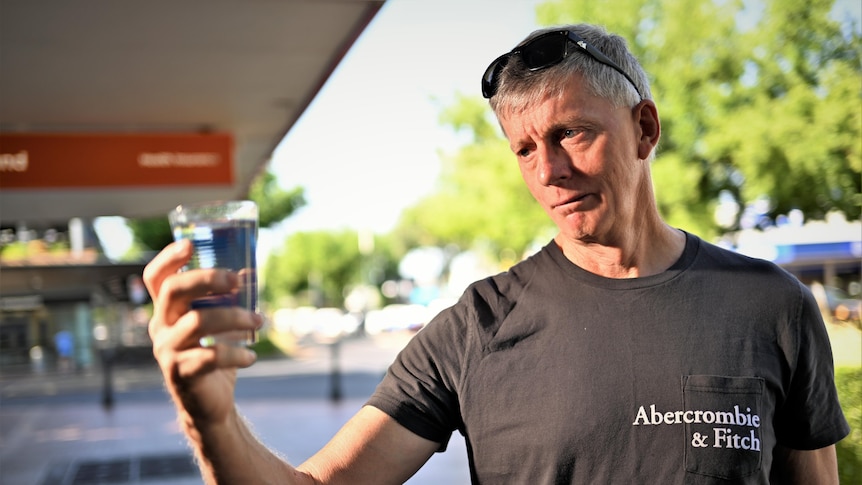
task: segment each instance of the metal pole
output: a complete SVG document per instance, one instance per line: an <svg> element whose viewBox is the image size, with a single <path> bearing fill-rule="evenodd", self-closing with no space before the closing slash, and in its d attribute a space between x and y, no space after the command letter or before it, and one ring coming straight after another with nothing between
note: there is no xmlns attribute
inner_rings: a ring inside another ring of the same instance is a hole
<svg viewBox="0 0 862 485"><path fill-rule="evenodd" d="M113 358L113 349L103 348L101 350L103 374L103 381L102 404L105 409L111 409L114 403L112 374Z"/></svg>
<svg viewBox="0 0 862 485"><path fill-rule="evenodd" d="M340 368L339 364L340 356L340 350L341 338L336 338L330 345L331 355L331 388L330 399L334 402L339 402L343 397L341 385Z"/></svg>

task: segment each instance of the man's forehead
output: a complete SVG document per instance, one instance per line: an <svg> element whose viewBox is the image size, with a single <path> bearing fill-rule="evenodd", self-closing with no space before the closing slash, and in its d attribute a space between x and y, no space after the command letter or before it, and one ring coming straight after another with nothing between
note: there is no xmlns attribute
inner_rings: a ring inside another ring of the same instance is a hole
<svg viewBox="0 0 862 485"><path fill-rule="evenodd" d="M521 131L528 126L532 128L542 127L546 128L564 124L568 125L593 124L600 123L602 119L612 115L617 108L610 102L606 100L587 93L575 95L570 90L568 96L548 97L538 103L527 105L517 110L509 110L498 113L497 117L504 134L507 138L514 132Z"/></svg>

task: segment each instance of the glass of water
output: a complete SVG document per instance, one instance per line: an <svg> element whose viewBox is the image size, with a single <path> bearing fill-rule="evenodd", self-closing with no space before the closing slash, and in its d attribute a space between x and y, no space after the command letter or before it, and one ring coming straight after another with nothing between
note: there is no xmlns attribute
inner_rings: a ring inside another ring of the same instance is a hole
<svg viewBox="0 0 862 485"><path fill-rule="evenodd" d="M229 294L210 295L193 301L191 308L206 308L228 306L239 306L253 312L258 312L258 293L256 259L256 247L258 228L258 206L252 201L243 200L239 201L219 201L177 206L168 216L175 241L190 239L194 247L193 255L183 270L217 268L233 270L240 278L240 288ZM210 346L216 343L225 343L231 345L249 345L256 342L256 331L236 331L206 337L200 340L203 346Z"/></svg>

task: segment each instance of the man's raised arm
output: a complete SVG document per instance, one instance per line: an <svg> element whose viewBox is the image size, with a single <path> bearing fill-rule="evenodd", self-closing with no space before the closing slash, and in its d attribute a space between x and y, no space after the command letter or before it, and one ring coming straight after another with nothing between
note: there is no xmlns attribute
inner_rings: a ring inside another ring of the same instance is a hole
<svg viewBox="0 0 862 485"><path fill-rule="evenodd" d="M377 408L366 407L359 411L324 448L300 467L295 468L261 443L253 434L236 409L234 398L237 368L252 366L257 356L249 349L218 344L210 347L201 347L201 337L232 330L248 330L258 328L262 321L260 316L237 307L226 307L189 310L191 301L206 295L227 293L238 287L238 277L229 271L212 269L178 272L191 256L192 246L187 240L168 245L144 269L144 280L154 302L154 313L149 328L156 358L165 379L166 386L177 408L181 427L194 448L203 476L208 483L353 483L402 483L420 468L440 445L411 433Z"/></svg>

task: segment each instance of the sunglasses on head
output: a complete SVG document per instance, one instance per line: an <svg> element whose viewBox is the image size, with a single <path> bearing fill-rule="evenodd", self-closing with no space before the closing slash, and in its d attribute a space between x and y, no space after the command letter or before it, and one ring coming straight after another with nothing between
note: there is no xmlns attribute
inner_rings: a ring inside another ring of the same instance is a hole
<svg viewBox="0 0 862 485"><path fill-rule="evenodd" d="M533 72L550 67L559 63L569 56L575 50L570 50L568 46L574 46L597 61L612 68L624 76L633 86L642 100L643 97L635 82L619 65L575 33L568 30L563 30L542 34L494 60L487 68L482 79L482 95L488 100L496 94L498 86L500 73L513 55L519 55L526 68Z"/></svg>

